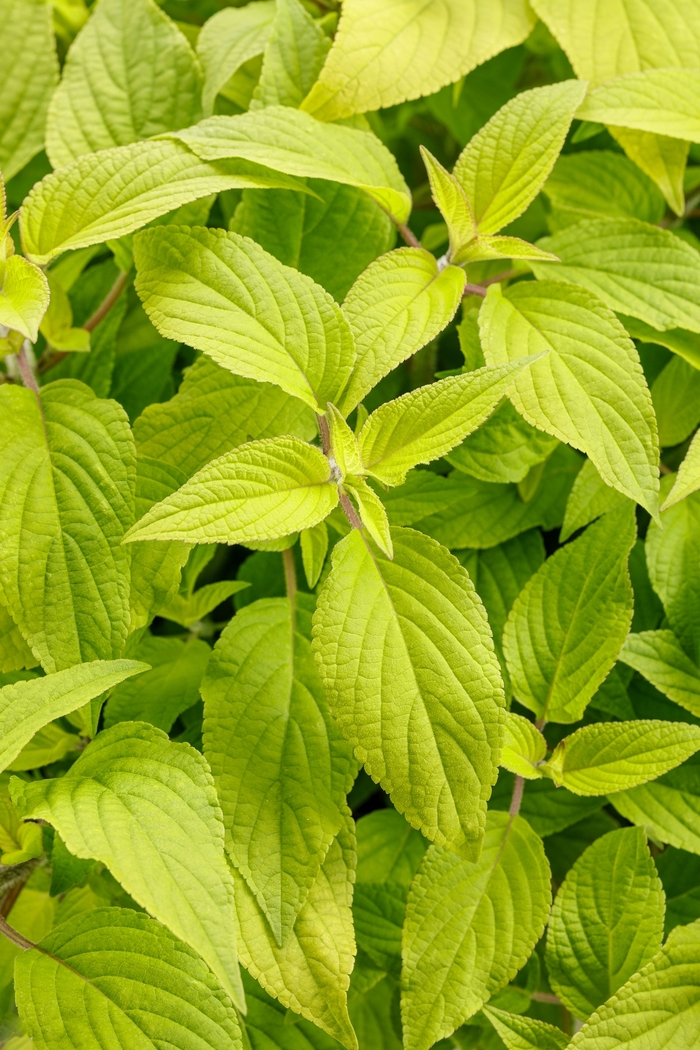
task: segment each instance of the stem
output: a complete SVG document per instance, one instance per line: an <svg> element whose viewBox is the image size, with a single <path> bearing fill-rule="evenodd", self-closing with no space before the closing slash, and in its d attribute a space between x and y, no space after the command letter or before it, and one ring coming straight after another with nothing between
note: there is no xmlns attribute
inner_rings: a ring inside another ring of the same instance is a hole
<svg viewBox="0 0 700 1050"><path fill-rule="evenodd" d="M35 944L24 937L10 926L6 921L4 917L0 916L0 932L9 940L24 950L35 948Z"/></svg>
<svg viewBox="0 0 700 1050"><path fill-rule="evenodd" d="M508 270L485 279L481 282L481 286L485 288L491 285L511 278L518 275L518 271L514 269Z"/></svg>
<svg viewBox="0 0 700 1050"><path fill-rule="evenodd" d="M468 295L473 294L482 297L486 297L486 289L480 284L475 284L465 283L464 290L462 298L464 298Z"/></svg>
<svg viewBox="0 0 700 1050"><path fill-rule="evenodd" d="M38 396L39 394L39 388L33 371L28 359L27 348L29 344L29 340L25 339L17 357L18 368L25 387L32 390Z"/></svg>
<svg viewBox="0 0 700 1050"><path fill-rule="evenodd" d="M328 421L325 415L317 415L317 420L322 443L322 449L325 455L329 454L331 446L329 426Z"/></svg>
<svg viewBox="0 0 700 1050"><path fill-rule="evenodd" d="M560 999L554 994L542 992L530 992L530 998L536 1001L556 1005L562 1005Z"/></svg>
<svg viewBox="0 0 700 1050"><path fill-rule="evenodd" d="M103 301L98 307L90 318L84 323L82 327L89 332L93 331L109 312L116 302L127 283L128 278L127 274L121 270L113 285Z"/></svg>
<svg viewBox="0 0 700 1050"><path fill-rule="evenodd" d="M408 245L415 248L420 248L421 246L420 242L406 224L398 223L396 225L398 231L406 243Z"/></svg>
<svg viewBox="0 0 700 1050"><path fill-rule="evenodd" d="M296 595L297 591L296 569L292 547L283 550L282 554L287 595L290 603L292 618L292 623L294 620Z"/></svg>
<svg viewBox="0 0 700 1050"><path fill-rule="evenodd" d="M341 492L339 500L341 506L350 524L353 528L361 530L362 528L362 524L347 494Z"/></svg>
<svg viewBox="0 0 700 1050"><path fill-rule="evenodd" d="M522 776L516 775L514 785L511 803L509 810L510 816L513 817L518 814L521 806L524 789L525 781Z"/></svg>

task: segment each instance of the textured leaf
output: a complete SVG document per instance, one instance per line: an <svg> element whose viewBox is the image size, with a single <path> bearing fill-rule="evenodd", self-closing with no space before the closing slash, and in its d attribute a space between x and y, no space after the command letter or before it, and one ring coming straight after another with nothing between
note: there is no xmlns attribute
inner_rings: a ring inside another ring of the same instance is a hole
<svg viewBox="0 0 700 1050"><path fill-rule="evenodd" d="M556 439L533 427L506 401L483 425L444 457L453 467L485 482L498 483L518 482L523 480L531 468L547 459L558 443Z"/></svg>
<svg viewBox="0 0 700 1050"><path fill-rule="evenodd" d="M697 1050L700 1010L700 993L698 987L698 962L700 958L700 923L674 930L663 948L640 973L633 975L617 993L592 1016L571 1042L571 1050L601 1050L608 1047L625 1050Z"/></svg>
<svg viewBox="0 0 700 1050"><path fill-rule="evenodd" d="M265 49L260 80L254 92L250 109L272 105L282 105L298 108L318 77L331 45L329 38L298 0L277 0L275 20Z"/></svg>
<svg viewBox="0 0 700 1050"><path fill-rule="evenodd" d="M651 179L624 155L606 150L593 150L574 153L559 157L543 189L553 208L549 227L557 230L586 219L611 218L635 218L655 225L662 219L665 211L664 198Z"/></svg>
<svg viewBox="0 0 700 1050"><path fill-rule="evenodd" d="M135 258L138 271L136 286L151 320L163 335L185 342L210 354L218 363L248 378L275 383L321 413L328 400L335 401L350 373L354 359L353 337L340 311L329 295L309 278L278 262L260 247L234 233L200 228L164 227L146 231L135 239Z"/></svg>
<svg viewBox="0 0 700 1050"><path fill-rule="evenodd" d="M683 762L700 748L700 727L679 722L667 722L659 720L638 720L630 722L597 723L583 727L567 737L558 745L543 771L552 777L558 785L564 785L576 794L587 795L601 795L632 788L658 777Z"/></svg>
<svg viewBox="0 0 700 1050"><path fill-rule="evenodd" d="M0 75L0 169L6 181L12 178L43 148L46 116L50 98L58 78L58 68L52 24L52 4L40 0L2 0L0 10L5 58Z"/></svg>
<svg viewBox="0 0 700 1050"><path fill-rule="evenodd" d="M41 270L21 256L13 255L2 266L3 272L0 287L0 324L17 331L34 343L37 338L39 325L49 303L49 287L45 276Z"/></svg>
<svg viewBox="0 0 700 1050"><path fill-rule="evenodd" d="M551 780L545 778L537 780L529 781L525 786L520 813L536 833L543 837L557 834L570 827L579 823L599 811L604 803L602 799L574 795L565 788L557 788ZM502 770L490 804L491 808L508 812L511 803L514 779L512 775Z"/></svg>
<svg viewBox="0 0 700 1050"><path fill-rule="evenodd" d="M246 187L303 188L296 179L241 161L204 163L181 143L174 140L154 140L147 143L136 143L86 155L59 172L50 174L33 188L23 204L20 219L20 227L25 254L41 266L64 251L88 246L124 236L182 205L222 190Z"/></svg>
<svg viewBox="0 0 700 1050"><path fill-rule="evenodd" d="M328 531L325 521L301 532L300 543L303 565L308 586L312 589L316 586L324 565L329 544Z"/></svg>
<svg viewBox="0 0 700 1050"><path fill-rule="evenodd" d="M502 684L484 611L465 570L437 543L411 530L393 529L394 561L373 552L356 529L334 548L332 569L317 603L314 619L314 649L333 714L368 772L388 791L397 809L429 838L475 856L483 835L486 803L495 779L501 736Z"/></svg>
<svg viewBox="0 0 700 1050"><path fill-rule="evenodd" d="M25 641L9 612L4 606L0 605L0 674L31 668L37 666L38 661Z"/></svg>
<svg viewBox="0 0 700 1050"><path fill-rule="evenodd" d="M673 632L669 630L655 630L631 634L627 638L619 659L641 674L665 696L700 718L700 669L686 654Z"/></svg>
<svg viewBox="0 0 700 1050"><path fill-rule="evenodd" d="M651 133L618 127L609 127L610 134L624 149L628 157L657 184L672 210L679 216L683 214L685 206L684 178L690 145L685 141Z"/></svg>
<svg viewBox="0 0 700 1050"><path fill-rule="evenodd" d="M536 767L545 758L547 747L545 739L533 723L526 718L509 711L506 716L504 731L504 743L501 756L501 765L515 774L528 779L538 779L544 774Z"/></svg>
<svg viewBox="0 0 700 1050"><path fill-rule="evenodd" d="M642 72L629 73L614 78L591 91L581 105L578 115L584 119L695 142L700 141L700 71L688 69L648 69Z"/></svg>
<svg viewBox="0 0 700 1050"><path fill-rule="evenodd" d="M700 565L697 554L700 537L700 495L694 493L661 515L662 529L653 522L648 531L645 550L650 579L654 589L661 599L670 626L689 657L697 664L700 660Z"/></svg>
<svg viewBox="0 0 700 1050"><path fill-rule="evenodd" d="M634 346L613 314L591 292L548 281L518 283L504 293L495 285L490 288L479 316L486 363L499 364L527 353L550 352L516 378L509 396L516 409L532 424L588 454L605 481L656 514L658 486L658 444L651 400Z"/></svg>
<svg viewBox="0 0 700 1050"><path fill-rule="evenodd" d="M425 147L421 146L420 150L428 175L432 196L447 225L449 240L448 259L453 262L461 262L460 253L478 236L471 205L461 185L432 155Z"/></svg>
<svg viewBox="0 0 700 1050"><path fill-rule="evenodd" d="M330 451L336 464L342 475L364 473L357 437L332 403L328 407L327 417L330 439Z"/></svg>
<svg viewBox="0 0 700 1050"><path fill-rule="evenodd" d="M153 0L102 0L101 5L83 28L68 53L61 81L51 100L47 125L47 153L54 168L65 166L84 154L127 144L188 126L201 118L201 73L196 59L185 38Z"/></svg>
<svg viewBox="0 0 700 1050"><path fill-rule="evenodd" d="M204 750L211 767L224 816L226 848L257 899L280 945L286 942L331 844L342 827L345 797L352 784L355 766L349 748L330 716L308 641L292 627L288 599L267 599L249 604L234 617L218 641L201 690L205 703Z"/></svg>
<svg viewBox="0 0 700 1050"><path fill-rule="evenodd" d="M433 846L427 852L409 892L403 939L403 978L402 1011L405 1044L408 1050L426 1050L438 1039L446 1036L471 1016L496 992L506 985L525 962L544 929L551 901L550 872L541 841L523 818L490 811L483 853L477 862L466 862L447 849Z"/></svg>
<svg viewBox="0 0 700 1050"><path fill-rule="evenodd" d="M663 505L663 509L667 509L680 501L700 488L700 438L696 435L693 439L684 459L680 466L674 484Z"/></svg>
<svg viewBox="0 0 700 1050"><path fill-rule="evenodd" d="M131 660L98 660L44 676L1 686L0 695L0 769L6 769L41 728L55 719L70 713L125 679L147 670L149 665Z"/></svg>
<svg viewBox="0 0 700 1050"><path fill-rule="evenodd" d="M700 771L696 765L689 764L666 774L658 780L626 791L610 795L610 801L622 816L634 824L649 828L650 833L656 841L663 842L695 854L700 854L700 834L697 829L700 818Z"/></svg>
<svg viewBox="0 0 700 1050"><path fill-rule="evenodd" d="M575 1016L585 1018L605 1002L658 952L662 944L665 900L663 890L641 828L624 828L605 835L593 843L572 867L556 897L547 935L547 969L553 989Z"/></svg>
<svg viewBox="0 0 700 1050"><path fill-rule="evenodd" d="M660 445L667 447L681 444L691 437L700 422L700 371L679 356L674 356L664 366L652 384L651 393L658 424Z"/></svg>
<svg viewBox="0 0 700 1050"><path fill-rule="evenodd" d="M159 923L130 909L100 908L72 918L42 939L38 947L20 955L15 967L16 995L21 1018L31 1034L38 1050L59 1046L101 1050L107 1037L114 1050L152 1050L163 1045L179 1050L188 1050L197 1043L222 1050L236 1050L242 1046L238 1020L224 990L191 948L173 938Z"/></svg>
<svg viewBox="0 0 700 1050"><path fill-rule="evenodd" d="M515 696L540 718L560 722L576 722L617 658L628 632L633 612L633 597L627 566L628 555L635 538L636 529L631 507L626 506L606 515L577 539L551 556L525 586L515 602L505 625L502 643Z"/></svg>
<svg viewBox="0 0 700 1050"><path fill-rule="evenodd" d="M172 743L163 732L144 723L122 723L100 733L63 777L28 784L13 778L13 800L22 816L43 817L55 826L71 853L81 858L94 858L104 863L132 897L201 955L240 1008L244 1005L236 954L233 915L233 884L225 860L221 816L211 775L203 757L188 745Z"/></svg>
<svg viewBox="0 0 700 1050"><path fill-rule="evenodd" d="M512 1013L490 1006L486 1006L484 1012L500 1037L508 1050L565 1050L569 1042L568 1037L559 1029L542 1021Z"/></svg>
<svg viewBox="0 0 700 1050"><path fill-rule="evenodd" d="M235 116L214 116L181 133L177 136L203 160L216 161L226 158L237 158L293 176L316 178L358 187L366 192L398 222L404 222L410 213L411 203L410 194L393 156L373 133L345 126L321 124L306 113L283 106L268 106L264 109Z"/></svg>
<svg viewBox="0 0 700 1050"><path fill-rule="evenodd" d="M578 81L570 80L521 93L504 106L471 140L455 164L454 175L462 187L470 204L479 231L484 234L495 233L520 215L536 196L547 178L562 147L573 117L585 93L585 85Z"/></svg>
<svg viewBox="0 0 700 1050"><path fill-rule="evenodd" d="M35 733L29 743L24 746L18 756L7 768L12 772L32 770L59 761L72 751L76 750L79 743L79 736L74 733L67 733L55 722L51 722Z"/></svg>
<svg viewBox="0 0 700 1050"><path fill-rule="evenodd" d="M172 539L193 543L212 542L234 543L272 539L312 526L323 520L338 502L338 488L331 476L331 466L321 451L294 436L251 442L221 456L199 471L176 492L153 507L129 532L128 541Z"/></svg>
<svg viewBox="0 0 700 1050"><path fill-rule="evenodd" d="M471 0L449 0L445 3L430 2L417 8L413 0L395 0L387 6L375 0L350 0L344 9L335 42L319 80L304 103L304 108L321 120L327 121L394 105L408 99L430 94L455 81L500 51L519 44L529 35L533 22L529 6L520 0L495 0L486 7Z"/></svg>
<svg viewBox="0 0 700 1050"><path fill-rule="evenodd" d="M350 1050L357 1050L357 1042L347 1012L347 990L356 952L351 910L352 884L356 859L353 828L348 816L345 826L329 848L318 877L311 888L290 935L282 948L277 945L262 912L242 877L234 870L240 958L242 963L267 991L284 1005L320 1027Z"/></svg>
<svg viewBox="0 0 700 1050"><path fill-rule="evenodd" d="M197 41L197 52L204 68L205 80L202 99L205 115L212 113L215 97L242 64L263 52L273 24L276 8L275 0L259 0L239 8L226 8L217 12L203 26Z"/></svg>
<svg viewBox="0 0 700 1050"><path fill-rule="evenodd" d="M387 882L408 887L416 873L427 846L421 835L409 825L393 807L374 811L363 817L357 823L357 884L381 884Z"/></svg>
<svg viewBox="0 0 700 1050"><path fill-rule="evenodd" d="M0 389L3 419L0 482L0 584L5 604L11 608L21 630L47 673L94 659L108 659L120 655L129 627L129 552L120 542L133 520L133 491L135 479L135 452L125 413L115 402L100 400L86 386L73 380L62 380L42 388L40 399L30 390L7 384Z"/></svg>
<svg viewBox="0 0 700 1050"><path fill-rule="evenodd" d="M345 482L345 488L354 498L357 504L360 519L370 537L388 558L393 559L393 545L388 518L384 506L379 497L363 478L358 477Z"/></svg>
<svg viewBox="0 0 700 1050"><path fill-rule="evenodd" d="M587 460L575 480L567 503L564 521L559 538L562 543L574 533L607 512L615 509L625 503L625 497L619 492L604 483L591 460Z"/></svg>
<svg viewBox="0 0 700 1050"><path fill-rule="evenodd" d="M354 336L357 354L355 368L338 406L346 416L387 373L438 335L454 316L461 299L465 281L464 270L449 265L439 272L434 255L422 249L400 248L383 256L367 268L352 287L343 304L343 312Z"/></svg>
<svg viewBox="0 0 700 1050"><path fill-rule="evenodd" d="M176 594L164 605L158 611L158 615L179 624L184 627L190 628L211 613L221 604L233 595L249 585L245 582L233 580L223 580L205 586L190 595Z"/></svg>

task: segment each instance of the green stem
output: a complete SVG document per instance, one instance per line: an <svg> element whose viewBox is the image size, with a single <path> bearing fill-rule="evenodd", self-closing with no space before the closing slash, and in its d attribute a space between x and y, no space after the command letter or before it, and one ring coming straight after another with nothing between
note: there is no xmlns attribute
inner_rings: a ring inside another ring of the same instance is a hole
<svg viewBox="0 0 700 1050"><path fill-rule="evenodd" d="M297 588L296 571L293 550L292 546L284 550L282 554L287 595L290 603L290 607L293 630L294 626Z"/></svg>
<svg viewBox="0 0 700 1050"><path fill-rule="evenodd" d="M19 947L24 950L35 948L35 944L24 937L10 926L6 921L4 917L0 916L0 932L9 940Z"/></svg>

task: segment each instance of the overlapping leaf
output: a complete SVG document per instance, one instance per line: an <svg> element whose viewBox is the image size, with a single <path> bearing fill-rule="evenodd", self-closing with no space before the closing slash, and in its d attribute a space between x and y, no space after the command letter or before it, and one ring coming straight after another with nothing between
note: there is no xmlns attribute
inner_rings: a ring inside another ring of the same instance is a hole
<svg viewBox="0 0 700 1050"><path fill-rule="evenodd" d="M700 716L700 669L688 656L672 631L664 629L629 634L619 659L640 673L662 693L697 717Z"/></svg>
<svg viewBox="0 0 700 1050"><path fill-rule="evenodd" d="M205 80L202 98L205 115L211 114L216 95L242 64L263 52L273 24L276 8L275 0L260 0L260 2L250 3L241 8L224 8L207 20L200 33L197 42L197 52L204 69Z"/></svg>

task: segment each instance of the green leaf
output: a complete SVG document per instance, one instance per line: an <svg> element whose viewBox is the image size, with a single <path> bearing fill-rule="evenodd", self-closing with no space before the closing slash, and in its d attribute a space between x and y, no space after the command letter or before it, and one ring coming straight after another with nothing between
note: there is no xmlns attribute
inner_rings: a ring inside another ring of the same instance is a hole
<svg viewBox="0 0 700 1050"><path fill-rule="evenodd" d="M29 648L9 612L4 606L0 604L0 673L3 674L37 666L38 662Z"/></svg>
<svg viewBox="0 0 700 1050"><path fill-rule="evenodd" d="M47 673L94 659L108 659L120 655L129 627L129 552L120 542L133 520L133 491L135 480L135 452L125 413L114 401L99 400L85 385L73 380L62 380L42 388L39 399L31 390L8 384L0 387L0 403L4 419L0 476L0 529L4 538L0 560L0 582L4 603L11 609L24 636Z"/></svg>
<svg viewBox="0 0 700 1050"><path fill-rule="evenodd" d="M697 555L700 538L700 495L693 493L681 502L662 513L661 528L653 522L648 531L645 546L647 564L652 585L662 601L668 622L686 653L697 665L700 661L700 604L697 597L700 592L700 566Z"/></svg>
<svg viewBox="0 0 700 1050"><path fill-rule="evenodd" d="M624 828L607 834L595 841L574 864L556 897L547 935L547 969L553 990L576 1017L586 1018L607 1000L657 953L662 944L665 898L642 828Z"/></svg>
<svg viewBox="0 0 700 1050"><path fill-rule="evenodd" d="M546 756L547 744L541 733L531 721L510 711L506 713L504 743L501 755L501 765L518 776L533 780L539 779L543 774L537 767Z"/></svg>
<svg viewBox="0 0 700 1050"><path fill-rule="evenodd" d="M549 227L556 231L586 219L614 218L619 219L635 218L652 224L660 222L666 209L664 197L649 177L624 155L606 150L592 150L569 154L559 157L543 189L553 208Z"/></svg>
<svg viewBox="0 0 700 1050"><path fill-rule="evenodd" d="M585 795L601 795L632 788L657 778L684 761L700 749L700 727L679 722L669 722L658 720L639 720L630 722L597 723L585 726L560 742L542 771L559 785L563 785L576 794Z"/></svg>
<svg viewBox="0 0 700 1050"><path fill-rule="evenodd" d="M367 473L390 485L399 485L404 482L408 471L419 463L428 463L449 451L484 422L512 385L514 378L533 361L527 358L518 362L452 376L410 392L381 406L367 419L359 435L360 454Z"/></svg>
<svg viewBox="0 0 700 1050"><path fill-rule="evenodd" d="M219 11L206 21L197 39L197 52L204 69L205 79L202 100L205 115L211 114L216 95L243 64L263 52L271 31L276 11L276 0L259 0L239 8L226 8Z"/></svg>
<svg viewBox="0 0 700 1050"><path fill-rule="evenodd" d="M363 474L364 470L357 438L353 431L346 422L335 406L331 403L328 407L327 418L330 440L330 451L336 465L344 478L348 474Z"/></svg>
<svg viewBox="0 0 700 1050"><path fill-rule="evenodd" d="M49 269L45 275L48 281L50 296L48 308L40 324L39 329L44 336L48 345L58 350L85 352L90 350L90 333L85 328L73 328L73 315L70 300L64 288Z"/></svg>
<svg viewBox="0 0 700 1050"><path fill-rule="evenodd" d="M237 234L201 228L164 227L147 230L135 238L134 249L138 274L135 286L153 323L162 334L205 351L221 365L248 378L275 383L319 412L325 411L327 401L335 401L350 374L355 357L352 334L337 305L326 292L307 277L283 265L257 245Z"/></svg>
<svg viewBox="0 0 700 1050"><path fill-rule="evenodd" d="M393 545L388 518L384 506L376 492L372 489L362 477L347 479L344 487L354 498L357 504L360 519L370 537L379 548L389 559L393 559Z"/></svg>
<svg viewBox="0 0 700 1050"><path fill-rule="evenodd" d="M49 102L58 78L58 66L52 24L52 6L48 2L25 0L1 0L0 14L3 36L3 45L7 58L0 73L0 168L6 181L12 178L43 148L46 117Z"/></svg>
<svg viewBox="0 0 700 1050"><path fill-rule="evenodd" d="M35 733L29 743L24 746L18 756L7 768L11 771L23 771L36 769L61 760L72 751L76 750L79 743L79 736L74 733L67 733L55 722L51 722Z"/></svg>
<svg viewBox="0 0 700 1050"><path fill-rule="evenodd" d="M379 781L408 821L437 843L445 843L471 857L477 854L482 840L486 805L495 777L501 738L502 685L485 613L467 573L451 555L432 540L412 530L392 529L394 561L374 552L356 529L334 547L331 572L319 597L314 618L314 648L332 712L370 776Z"/></svg>
<svg viewBox="0 0 700 1050"><path fill-rule="evenodd" d="M556 439L533 427L506 401L477 431L467 437L462 443L447 454L445 458L453 467L485 482L498 483L519 482L523 480L532 467L546 460L557 445Z"/></svg>
<svg viewBox="0 0 700 1050"><path fill-rule="evenodd" d="M658 444L651 400L634 345L610 310L592 293L557 282L522 282L503 292L496 284L489 289L480 313L480 326L487 364L500 364L527 353L550 352L515 379L509 398L527 421L588 454L605 481L655 514L658 500Z"/></svg>
<svg viewBox="0 0 700 1050"><path fill-rule="evenodd" d="M395 809L387 808L374 811L363 817L357 823L357 884L380 884L389 882L407 887L412 882L428 844L417 831L413 829Z"/></svg>
<svg viewBox="0 0 700 1050"><path fill-rule="evenodd" d="M328 121L386 107L433 92L458 80L474 68L505 49L521 43L529 34L534 22L529 6L521 0L495 0L484 8L473 0L449 0L445 3L430 2L417 9L411 0L399 0L388 9L378 0L350 0L344 9L335 42L319 80L304 103L304 108L321 120Z"/></svg>
<svg viewBox="0 0 700 1050"><path fill-rule="evenodd" d="M696 854L700 854L700 835L697 830L700 817L700 771L696 765L689 764L668 773L658 780L626 791L610 795L609 800L618 812L632 823L647 828L653 839Z"/></svg>
<svg viewBox="0 0 700 1050"><path fill-rule="evenodd" d="M691 443L684 459L679 468L673 487L663 503L662 509L665 510L675 505L700 488L700 437L696 434Z"/></svg>
<svg viewBox="0 0 700 1050"><path fill-rule="evenodd" d="M298 0L277 0L275 19L265 49L260 80L253 94L252 111L260 106L281 105L298 108L316 80L332 44L326 34Z"/></svg>
<svg viewBox="0 0 700 1050"><path fill-rule="evenodd" d="M96 660L45 676L2 686L0 693L0 769L7 769L41 728L56 719L70 713L125 679L147 670L149 665L131 660Z"/></svg>
<svg viewBox="0 0 700 1050"><path fill-rule="evenodd" d="M573 485L566 508L566 513L560 535L561 544L574 533L602 515L623 505L626 501L624 496L616 490L605 484L591 460L586 460Z"/></svg>
<svg viewBox="0 0 700 1050"><path fill-rule="evenodd" d="M47 1050L58 1045L86 1050L101 1050L107 1037L114 1050L154 1050L162 1045L185 1050L199 1043L222 1050L241 1050L241 1034L236 1015L223 988L192 949L174 938L159 923L130 909L100 908L72 918L42 939L38 946L18 956L15 971L17 1005L23 1022L33 1038L37 1050Z"/></svg>
<svg viewBox="0 0 700 1050"><path fill-rule="evenodd" d="M446 222L449 236L449 247L448 258L455 263L461 262L460 253L478 234L470 203L461 185L432 155L422 144L420 150L428 175L433 199Z"/></svg>
<svg viewBox="0 0 700 1050"><path fill-rule="evenodd" d="M235 543L273 539L314 525L323 520L338 502L338 487L332 477L330 464L321 451L295 437L290 436L250 442L218 458L199 471L176 492L153 507L128 533L128 542L153 539L179 540L192 543L211 542Z"/></svg>
<svg viewBox="0 0 700 1050"><path fill-rule="evenodd" d="M559 1029L542 1021L512 1013L487 1005L483 1011L506 1046L506 1050L565 1050L569 1042L568 1037Z"/></svg>
<svg viewBox="0 0 700 1050"><path fill-rule="evenodd" d="M571 793L565 788L557 788L551 780L544 778L537 780L529 781L525 786L520 813L536 833L543 837L557 834L570 827L578 824L601 809L604 800L589 797L577 796ZM502 769L490 805L492 809L508 811L512 800L514 777Z"/></svg>
<svg viewBox="0 0 700 1050"><path fill-rule="evenodd" d="M575 540L551 556L525 586L513 605L504 629L503 647L515 697L541 719L568 723L580 720L588 703L618 657L628 632L633 612L633 596L627 566L629 551L636 538L636 526L631 507L627 505L606 515Z"/></svg>
<svg viewBox="0 0 700 1050"><path fill-rule="evenodd" d="M12 255L0 268L0 324L17 331L33 342L36 341L41 320L49 304L49 287L46 277L40 269L19 255Z"/></svg>
<svg viewBox="0 0 700 1050"><path fill-rule="evenodd" d="M328 531L325 520L308 529L302 530L300 537L300 543L303 565L308 586L311 590L316 586L324 565L329 545Z"/></svg>
<svg viewBox="0 0 700 1050"><path fill-rule="evenodd" d="M570 80L523 92L502 107L471 140L456 162L453 174L463 189L470 204L478 230L483 234L493 234L522 214L543 186L563 145L573 117L585 93L586 85L578 81Z"/></svg>
<svg viewBox="0 0 700 1050"><path fill-rule="evenodd" d="M386 374L437 336L453 317L461 300L466 277L463 270L449 265L440 271L435 257L424 249L400 248L383 256L367 268L350 290L343 304L343 311L354 337L357 355L355 368L338 406L344 415L348 414Z"/></svg>
<svg viewBox="0 0 700 1050"><path fill-rule="evenodd" d="M700 143L700 71L691 69L647 69L640 72L627 73L610 80L591 91L582 103L577 115L584 119Z"/></svg>
<svg viewBox="0 0 700 1050"><path fill-rule="evenodd" d="M189 745L172 743L162 731L143 723L122 723L100 733L62 778L25 783L13 777L11 794L21 816L43 817L55 826L71 853L80 858L93 858L104 863L132 897L202 957L241 1010L245 1008L236 955L236 941L233 914L233 884L224 856L223 825L212 778L204 758Z"/></svg>
<svg viewBox="0 0 700 1050"><path fill-rule="evenodd" d="M664 366L653 382L651 388L652 399L657 419L660 445L667 447L680 444L692 435L700 422L700 371L679 356L674 356Z"/></svg>
<svg viewBox="0 0 700 1050"><path fill-rule="evenodd" d="M669 231L633 219L585 220L537 243L559 257L560 263L534 263L533 268L537 276L579 285L594 293L616 312L636 317L657 329L684 328L700 332L700 257L697 251Z"/></svg>
<svg viewBox="0 0 700 1050"><path fill-rule="evenodd" d="M283 106L268 106L264 109L235 116L214 116L177 135L198 156L207 161L236 158L294 176L316 178L358 187L366 192L398 222L405 222L411 210L410 194L393 156L372 132L335 124L322 124L306 113Z"/></svg>
<svg viewBox="0 0 700 1050"><path fill-rule="evenodd" d="M666 136L618 127L609 127L610 134L623 148L630 159L657 184L670 207L678 216L682 216L685 209L684 178L689 150L688 142Z"/></svg>
<svg viewBox="0 0 700 1050"><path fill-rule="evenodd" d="M22 205L20 227L25 254L40 266L64 251L88 246L124 236L184 204L223 190L246 187L303 188L296 179L242 161L204 163L179 141L168 139L132 144L85 155L58 173L50 174L34 187Z"/></svg>
<svg viewBox="0 0 700 1050"><path fill-rule="evenodd" d="M700 669L687 655L673 632L665 629L629 634L619 658L623 662L641 674L664 695L700 718Z"/></svg>
<svg viewBox="0 0 700 1050"><path fill-rule="evenodd" d="M176 594L158 609L158 615L179 624L185 628L189 628L201 621L221 604L233 595L250 585L244 582L233 580L223 580L205 586L188 596L181 594Z"/></svg>
<svg viewBox="0 0 700 1050"><path fill-rule="evenodd" d="M202 79L199 65L186 39L153 0L103 0L79 34L68 53L60 84L52 97L47 124L47 153L54 168L63 167L85 154L135 142L197 123L202 114L201 103Z"/></svg>
<svg viewBox="0 0 700 1050"><path fill-rule="evenodd" d="M438 1039L448 1036L512 979L526 961L544 929L551 903L550 874L542 843L523 818L490 811L483 851L478 861L468 862L447 849L433 846L427 852L409 892L403 939L403 974L402 1015L406 1050L427 1050Z"/></svg>
<svg viewBox="0 0 700 1050"><path fill-rule="evenodd" d="M280 946L285 943L317 877L327 851L343 825L345 797L352 784L355 767L350 750L330 716L308 641L293 628L288 599L265 599L246 606L231 620L217 643L201 690L205 702L204 751L210 764L223 812L227 849L238 871L248 882Z"/></svg>
<svg viewBox="0 0 700 1050"><path fill-rule="evenodd" d="M700 995L698 989L698 963L700 959L700 923L674 929L665 945L640 973L634 974L618 992L592 1016L570 1043L571 1050L602 1050L605 1046L629 1050L644 1046L644 1050L692 1050L697 1046L698 1026L700 1015Z"/></svg>
<svg viewBox="0 0 700 1050"><path fill-rule="evenodd" d="M348 815L343 828L328 850L318 876L284 945L278 946L259 906L243 878L233 869L236 888L236 904L241 962L266 991L287 1007L318 1026L350 1050L357 1050L357 1042L347 1011L347 990L356 952L351 910L352 886L356 856L352 823Z"/></svg>

